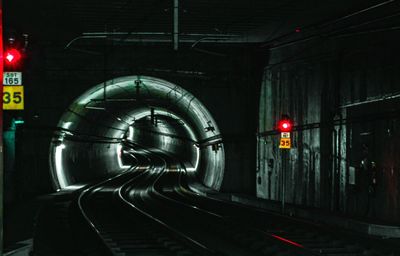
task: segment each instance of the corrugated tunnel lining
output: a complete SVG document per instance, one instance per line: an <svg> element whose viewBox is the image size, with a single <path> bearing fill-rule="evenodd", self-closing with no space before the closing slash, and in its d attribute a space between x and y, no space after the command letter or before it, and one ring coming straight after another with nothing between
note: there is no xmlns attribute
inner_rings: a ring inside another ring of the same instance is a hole
<svg viewBox="0 0 400 256"><path fill-rule="evenodd" d="M71 164L66 163L72 153L67 152L69 147L65 142L69 140L67 144L71 144L70 138L84 135L88 138L94 139L96 144L102 137L107 142L118 144L124 138L131 127L135 127L134 122L152 114L150 109L154 109L154 114L167 117L181 123L189 133L183 136L191 140L201 154L201 174L203 183L208 186L217 189L221 186L224 170L224 151L218 126L205 106L190 93L178 86L167 81L151 77L137 76L129 76L110 80L95 86L84 93L73 102L60 120L58 126L59 131L54 136L50 152L50 161L55 187L60 188L79 182L76 178L66 178L60 183L61 176L68 176L69 169ZM87 157L95 161L103 154L109 154L109 158L113 157L111 153L103 151L93 144L89 146L85 144L88 153ZM158 131L159 138L166 136L177 140L180 135L165 129L163 133ZM115 172L110 165L105 172ZM220 144L216 151L211 144ZM90 152L98 152L93 157ZM108 148L115 151L112 145ZM103 101L105 94L107 101ZM154 129L153 134L158 134Z"/></svg>

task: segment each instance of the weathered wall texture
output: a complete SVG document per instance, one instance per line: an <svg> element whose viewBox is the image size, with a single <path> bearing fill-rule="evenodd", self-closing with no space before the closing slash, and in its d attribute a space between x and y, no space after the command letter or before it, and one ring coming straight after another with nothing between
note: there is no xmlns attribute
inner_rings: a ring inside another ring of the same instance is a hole
<svg viewBox="0 0 400 256"><path fill-rule="evenodd" d="M327 39L319 39L272 50L270 62L265 71L261 90L257 171L257 197L281 201L282 175L285 174L286 202L305 206L321 208L354 216L400 223L400 217L400 96L400 60L399 39L397 34L386 32ZM288 114L293 120L298 129L292 133L293 148L288 152L287 166L283 160L282 150L278 149L279 135L271 133L282 114Z"/></svg>

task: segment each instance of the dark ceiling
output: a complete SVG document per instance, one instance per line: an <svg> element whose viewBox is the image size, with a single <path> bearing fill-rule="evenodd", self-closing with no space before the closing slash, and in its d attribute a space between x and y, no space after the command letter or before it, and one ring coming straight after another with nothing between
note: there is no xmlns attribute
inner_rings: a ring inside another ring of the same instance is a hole
<svg viewBox="0 0 400 256"><path fill-rule="evenodd" d="M4 3L5 30L29 34L31 39L41 42L55 42L66 44L83 33L101 32L114 33L123 33L124 41L128 42L138 36L143 37L143 33L155 33L151 36L146 36L152 40L160 39L161 34L169 34L172 30L172 9L173 0L87 0L83 1L69 0L39 0L35 1L25 0L9 0ZM231 41L243 43L266 42L288 33L295 33L296 28L302 28L301 32L307 31L311 24L321 24L326 21L333 20L385 1L380 1L353 0L349 1L335 0L257 0L245 1L223 0L214 1L206 0L198 0L194 1L179 1L179 31L181 38L195 41L207 36L229 35ZM396 1L386 1L391 4Z"/></svg>

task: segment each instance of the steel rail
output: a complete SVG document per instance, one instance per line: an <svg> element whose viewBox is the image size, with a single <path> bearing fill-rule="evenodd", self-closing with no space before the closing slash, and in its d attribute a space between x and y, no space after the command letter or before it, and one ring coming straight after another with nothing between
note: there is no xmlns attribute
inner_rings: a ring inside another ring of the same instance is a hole
<svg viewBox="0 0 400 256"><path fill-rule="evenodd" d="M82 215L91 228L101 240L105 246L109 249L111 253L113 253L112 249L109 245L105 240L100 231L96 226L94 222L94 220L91 220L88 215L87 211L85 211L83 204L84 197L86 197L96 189L100 188L100 187L109 182L114 181L120 178L129 174L134 169L136 169L136 167L132 167L130 170L118 175L105 180L105 181L101 182L83 190L81 194L79 195L78 200L78 206ZM139 176L144 174L144 172L139 174Z"/></svg>
<svg viewBox="0 0 400 256"><path fill-rule="evenodd" d="M228 209L231 213L235 209L241 208L243 210L249 212L255 212L262 215L260 219L265 219L267 214L269 219L273 218L275 223L283 223L288 228L293 228L298 230L295 232L286 231L287 233L288 239L266 231L261 227L255 227L254 229L283 241L291 243L293 238L296 240L297 244L303 245L304 248L312 253L320 255L320 254L327 253L336 249L337 251L337 255L348 255L351 251L368 249L372 245L368 242L373 242L374 246L381 241L369 241L372 239L368 239L366 243L362 238L358 239L353 237L354 233L351 234L342 230L333 230L329 227L323 226L316 223L268 211L258 208L246 206L228 201L210 197L205 197L205 196L186 189L184 185L181 187L183 192L195 197L192 201L199 202L198 198L202 198L206 201L215 201L219 204L215 204L212 206L215 210L215 205L228 204L235 208ZM335 247L323 248L323 243L330 243L326 241L315 239L312 241L307 240L305 234L312 234L316 237L328 236L332 239L334 239L339 243ZM374 252L374 255L387 255L385 245L381 244L379 247L380 252ZM352 244L359 244L359 248L355 248ZM292 237L295 233L300 234L298 237ZM392 248L398 253L399 249ZM249 214L246 218L251 218ZM345 252L340 252L341 248ZM349 237L354 239L347 240ZM286 232L283 228L282 232ZM343 249L345 246L347 250Z"/></svg>
<svg viewBox="0 0 400 256"><path fill-rule="evenodd" d="M145 216L164 227L165 228L183 240L190 243L194 245L206 253L206 255L213 255L217 253L206 246L199 242L189 237L178 230L175 229L166 223L159 219L155 217L144 209L144 207L141 207L129 200L125 194L126 194L126 192L130 190L130 186L132 182L130 182L125 184L118 189L118 195L122 201L123 201L127 204L135 209ZM162 172L160 172L157 176L156 180L157 180L162 176Z"/></svg>
<svg viewBox="0 0 400 256"><path fill-rule="evenodd" d="M290 250L296 251L298 256L300 252L303 253L299 255L317 255L316 253L295 243L289 243L278 238L270 233L262 232L258 229L246 227L238 223L226 219L225 216L216 213L199 207L194 205L187 202L183 202L171 197L166 195L162 192L158 191L156 187L157 183L160 182L160 178L168 172L165 172L160 175L157 178L151 185L151 192L162 199L167 200L173 203L189 209L195 211L205 214L217 219L221 226L225 225L237 227L238 226L243 229L243 233L247 231L262 233L266 237L262 237L266 240L273 243L272 248L273 245L277 245L285 247ZM179 194L180 196L185 197L185 195L179 191L183 186L181 182L182 175L186 175L186 171L183 167L179 173L178 180L177 184L175 184L174 189L175 193ZM166 163L165 156L170 159L174 160L171 156L166 156L169 154L165 153L164 158L157 155ZM179 163L179 161L174 161Z"/></svg>
<svg viewBox="0 0 400 256"><path fill-rule="evenodd" d="M249 229L255 232L259 232L285 243L291 244L297 247L301 247L303 252L305 251L312 255L316 255L334 253L337 255L346 255L368 249L370 245L366 243L361 243L361 245L353 246L359 243L359 239L351 239L350 242L342 237L337 237L344 233L342 232L335 232L313 222L298 219L284 215L273 213L253 207L249 207L221 200L218 200L219 205L229 203L237 209L239 207L247 211L271 215L281 223L285 223L286 228L292 229L293 228L302 230L302 235L294 238L300 241L300 244L289 239L297 233L289 230L285 231L288 238L282 237L275 232L265 231L265 229L258 227L250 227ZM180 205L203 213L210 214L214 216L218 216L223 219L224 216L211 211L205 208L201 208L198 204L193 204L193 202L198 202L199 197L209 201L210 198L205 198L199 194L188 191L182 181L182 178L188 174L182 164L179 164L184 168L179 173L177 185L174 186L174 192L182 198L171 197L171 192L167 196L164 191L157 191L156 183L160 182L161 176L152 184L152 189L160 195L164 199L168 200ZM325 236L332 238L335 242L324 239L307 239L303 234L307 233L316 237ZM385 255L385 251L381 245L380 250L377 255ZM164 152L164 162L166 158L173 158L170 154ZM241 225L241 223L231 222L235 225ZM180 162L175 159L171 159L175 162ZM234 209L229 208L228 211L233 211ZM345 238L349 236L349 234L345 234ZM193 194L197 198L193 199ZM315 230L310 231L310 227ZM162 175L166 175L165 171Z"/></svg>

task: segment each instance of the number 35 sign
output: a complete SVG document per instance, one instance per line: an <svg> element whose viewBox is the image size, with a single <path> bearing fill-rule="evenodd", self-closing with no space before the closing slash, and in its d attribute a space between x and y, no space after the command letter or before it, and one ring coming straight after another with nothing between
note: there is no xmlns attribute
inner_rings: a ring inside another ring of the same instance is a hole
<svg viewBox="0 0 400 256"><path fill-rule="evenodd" d="M284 149L290 149L291 147L291 139L289 138L281 138L280 141L279 148Z"/></svg>
<svg viewBox="0 0 400 256"><path fill-rule="evenodd" d="M3 92L3 109L6 110L23 110L24 108L24 88L22 85L22 77L21 72L4 72L3 85L4 83Z"/></svg>
<svg viewBox="0 0 400 256"><path fill-rule="evenodd" d="M23 86L4 86L3 89L3 109L6 110L23 110L24 108L24 98L23 100L24 93Z"/></svg>

